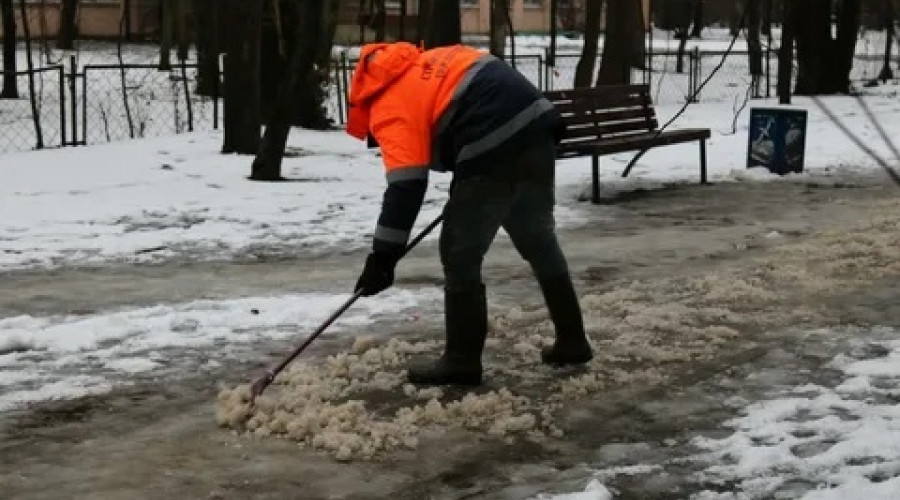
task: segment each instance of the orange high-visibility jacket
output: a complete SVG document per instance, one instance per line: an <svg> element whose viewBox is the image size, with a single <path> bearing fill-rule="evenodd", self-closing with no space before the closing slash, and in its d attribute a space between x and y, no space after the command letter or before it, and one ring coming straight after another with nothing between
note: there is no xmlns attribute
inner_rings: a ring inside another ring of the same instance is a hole
<svg viewBox="0 0 900 500"><path fill-rule="evenodd" d="M375 235L374 251L397 253L405 246L424 197L429 169L441 171L455 170L462 164L472 164L522 135L522 131L552 114L553 107L534 86L504 62L474 48L461 45L442 47L424 51L407 42L365 44L351 81L347 133L362 140L371 132L381 148L388 184Z"/></svg>

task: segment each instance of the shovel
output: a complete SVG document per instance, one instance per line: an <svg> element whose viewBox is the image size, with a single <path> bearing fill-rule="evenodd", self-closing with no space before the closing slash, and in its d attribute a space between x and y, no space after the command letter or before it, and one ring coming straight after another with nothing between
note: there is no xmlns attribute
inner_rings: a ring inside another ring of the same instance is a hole
<svg viewBox="0 0 900 500"><path fill-rule="evenodd" d="M262 394L280 372L299 355L335 321L339 317L362 296L362 292L358 290L328 318L298 347L289 355L277 365L269 370L263 375L252 383L250 393L250 406L254 404L257 397ZM424 229L409 243L400 256L400 260L410 251L426 236L436 227L441 223L443 216L439 216Z"/></svg>

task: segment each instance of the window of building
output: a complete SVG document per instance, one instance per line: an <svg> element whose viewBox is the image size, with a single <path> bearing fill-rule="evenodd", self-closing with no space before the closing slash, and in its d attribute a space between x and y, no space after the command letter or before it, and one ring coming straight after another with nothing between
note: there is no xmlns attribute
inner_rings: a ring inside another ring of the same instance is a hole
<svg viewBox="0 0 900 500"><path fill-rule="evenodd" d="M460 0L461 5L470 7L473 6L477 6L478 2L478 0Z"/></svg>
<svg viewBox="0 0 900 500"><path fill-rule="evenodd" d="M542 5L542 0L523 0L523 6L529 8L534 8L541 7Z"/></svg>

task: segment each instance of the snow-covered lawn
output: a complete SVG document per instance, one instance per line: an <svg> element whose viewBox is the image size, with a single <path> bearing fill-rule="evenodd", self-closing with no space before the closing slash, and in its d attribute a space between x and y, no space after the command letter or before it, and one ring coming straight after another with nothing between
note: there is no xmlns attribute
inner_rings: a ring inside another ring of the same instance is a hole
<svg viewBox="0 0 900 500"><path fill-rule="evenodd" d="M696 496L694 500L752 500L768 498L796 498L802 500L842 500L846 499L891 500L900 496L900 407L897 403L900 379L900 340L872 345L868 349L837 356L828 368L839 370L843 376L836 386L809 384L791 388L768 399L753 403L743 409L742 416L726 423L735 433L723 439L697 438L694 444L706 452L696 458L709 465L699 478L708 483L735 485L732 493L705 492Z"/></svg>
<svg viewBox="0 0 900 500"><path fill-rule="evenodd" d="M128 383L141 374L158 375L169 372L186 372L215 368L234 355L230 351L233 346L249 345L268 339L294 339L302 332L309 332L323 320L323 311L335 310L349 297L329 294L304 294L272 297L255 297L218 301L200 301L169 306L159 306L82 316L42 317L21 316L0 319L0 412L29 402L80 397L84 395L107 392L116 385ZM360 303L339 319L329 332L336 336L349 327L367 325L382 317L389 317L423 302L437 299L436 290L390 290Z"/></svg>
<svg viewBox="0 0 900 500"><path fill-rule="evenodd" d="M248 181L250 157L219 154L221 139L218 133L199 133L139 141L0 156L0 269L160 260L181 257L194 259L253 258L257 255L359 249L369 244L385 182L378 154L343 133L294 130L283 172L293 182L261 183ZM777 179L773 174L746 169L748 109L737 119L737 134L732 134L733 110L723 105L693 104L672 127L710 127L714 134L709 143L710 180ZM632 155L627 153L604 158L600 169L603 190L624 190L676 182L698 181L698 150L695 143L654 149L644 156L627 180L618 175ZM837 168L878 169L877 161L864 155L810 100L797 98L794 104L809 111L806 156L806 171L819 173ZM559 221L562 227L573 227L585 221L584 204L577 200L589 191L589 158L579 158L558 163ZM825 98L825 105L884 158L897 162L853 97ZM900 128L900 106L895 87L883 87L864 98L887 131ZM417 224L420 229L437 216L445 198L450 176L435 173ZM663 120L677 112L676 106L659 108ZM753 101L750 107L776 105L771 101Z"/></svg>

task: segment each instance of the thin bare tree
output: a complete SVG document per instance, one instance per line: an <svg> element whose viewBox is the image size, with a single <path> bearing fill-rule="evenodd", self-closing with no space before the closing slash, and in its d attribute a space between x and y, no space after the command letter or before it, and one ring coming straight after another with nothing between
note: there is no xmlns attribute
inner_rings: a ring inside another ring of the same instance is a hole
<svg viewBox="0 0 900 500"><path fill-rule="evenodd" d="M17 82L16 43L16 27L15 12L13 4L13 0L0 0L0 16L2 16L2 30L6 35L3 40L3 86L0 92L0 98L14 99L19 97Z"/></svg>
<svg viewBox="0 0 900 500"><path fill-rule="evenodd" d="M624 84L630 83L632 68L643 67L643 46L644 38L642 10L642 2L638 0L607 0L607 10L605 35L603 52L597 78L597 85Z"/></svg>
<svg viewBox="0 0 900 500"><path fill-rule="evenodd" d="M58 49L70 50L74 48L74 41L78 35L77 20L78 16L79 0L60 0L60 21L57 42Z"/></svg>
<svg viewBox="0 0 900 500"><path fill-rule="evenodd" d="M34 67L31 46L31 37L26 6L26 0L20 0L19 4L23 38L25 43L26 57L26 66L28 77L29 93L29 97L36 138L36 149L42 149L44 146L40 116L40 111L37 96Z"/></svg>
<svg viewBox="0 0 900 500"><path fill-rule="evenodd" d="M837 23L836 36L832 36L832 22L833 6L831 0L789 0L802 8L803 15L797 18L797 80L794 93L798 95L815 95L845 93L850 91L850 76L861 19L861 0L840 0L835 17Z"/></svg>
<svg viewBox="0 0 900 500"><path fill-rule="evenodd" d="M585 7L584 43L582 48L582 52L576 67L574 81L574 85L576 88L592 86L591 85L598 53L598 42L603 9L603 0L587 0Z"/></svg>
<svg viewBox="0 0 900 500"><path fill-rule="evenodd" d="M460 4L459 0L431 0L431 6L429 20L427 24L427 32L424 41L426 48L432 48L442 46L452 45L461 43L461 19Z"/></svg>
<svg viewBox="0 0 900 500"><path fill-rule="evenodd" d="M892 0L883 0L882 12L881 13L884 25L885 33L885 50L883 66L877 78L885 83L895 76L891 67L891 63L893 43L895 36L895 28L896 14Z"/></svg>
<svg viewBox="0 0 900 500"><path fill-rule="evenodd" d="M300 25L295 31L295 38L288 65L278 87L276 103L266 121L267 125L257 155L252 163L250 179L254 180L271 181L283 180L281 173L281 167L291 123L291 110L295 108L294 103L298 95L298 87L309 80L308 75L314 71L318 54L319 42L324 33L323 18L325 11L325 0L306 0L300 7Z"/></svg>
<svg viewBox="0 0 900 500"><path fill-rule="evenodd" d="M260 37L262 14L262 0L219 0L221 4L221 12L225 18L223 22L229 36L223 37L225 52L224 103L223 107L224 115L223 153L256 154L258 149L260 138Z"/></svg>

